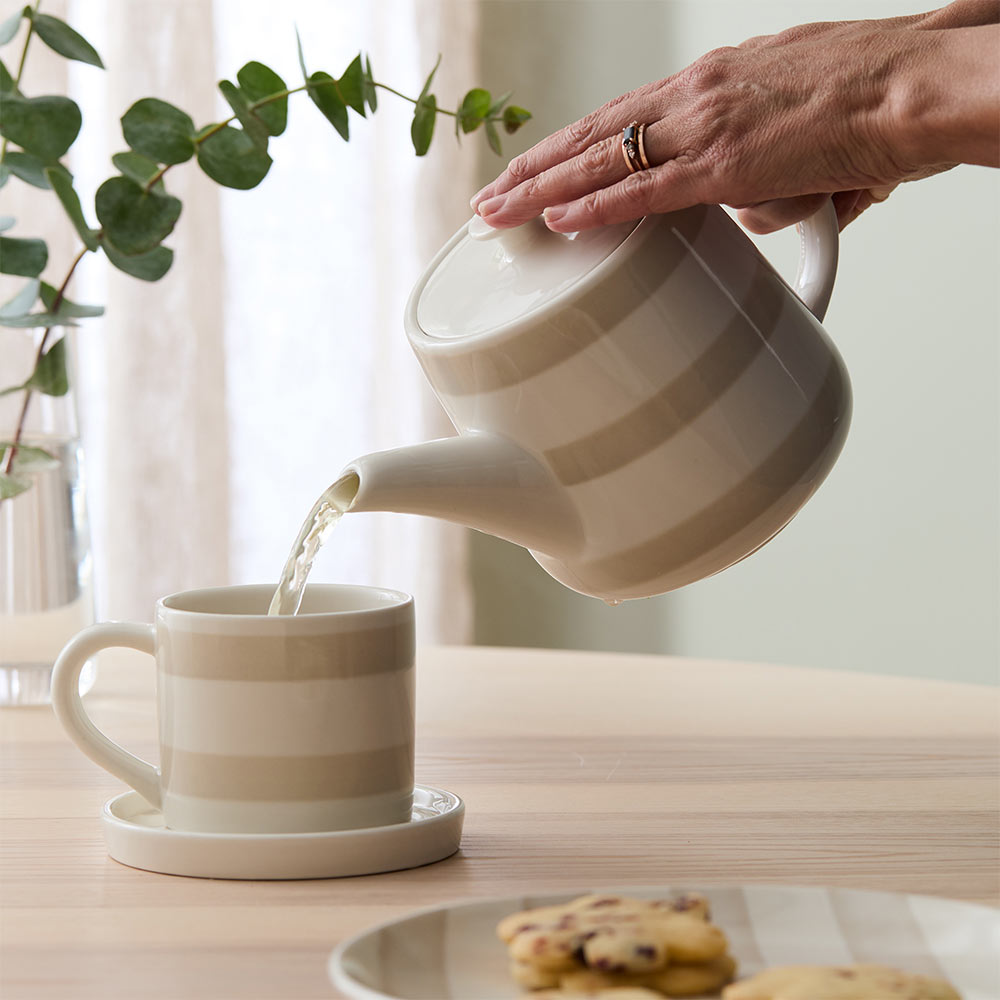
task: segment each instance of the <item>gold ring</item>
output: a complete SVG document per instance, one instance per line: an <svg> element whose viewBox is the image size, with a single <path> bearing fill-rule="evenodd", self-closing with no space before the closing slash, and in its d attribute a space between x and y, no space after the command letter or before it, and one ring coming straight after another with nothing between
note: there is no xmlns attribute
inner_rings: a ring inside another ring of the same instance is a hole
<svg viewBox="0 0 1000 1000"><path fill-rule="evenodd" d="M649 169L650 165L646 156L644 145L644 133L646 125L634 121L623 129L622 144L623 157L630 173L634 173L645 169Z"/></svg>

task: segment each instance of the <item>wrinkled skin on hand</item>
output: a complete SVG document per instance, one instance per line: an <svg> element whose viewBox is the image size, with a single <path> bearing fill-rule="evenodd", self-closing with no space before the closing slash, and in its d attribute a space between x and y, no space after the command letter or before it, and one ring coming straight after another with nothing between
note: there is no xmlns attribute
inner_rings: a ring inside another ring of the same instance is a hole
<svg viewBox="0 0 1000 1000"><path fill-rule="evenodd" d="M942 29L996 21L1000 6L995 0L969 0L927 15L882 20L807 24L708 53L680 72L623 95L537 144L511 162L506 171L472 200L478 212L494 227L514 226L542 213L551 230L569 232L703 203L723 203L738 209L740 221L753 232L769 232L808 217L832 195L841 229L875 203L885 200L900 182L926 177L956 165L914 140L909 123L924 114L931 99L911 77L910 67L950 66L954 60L946 39L960 37ZM621 129L632 120L646 124L644 142L651 169L629 174L621 150Z"/></svg>

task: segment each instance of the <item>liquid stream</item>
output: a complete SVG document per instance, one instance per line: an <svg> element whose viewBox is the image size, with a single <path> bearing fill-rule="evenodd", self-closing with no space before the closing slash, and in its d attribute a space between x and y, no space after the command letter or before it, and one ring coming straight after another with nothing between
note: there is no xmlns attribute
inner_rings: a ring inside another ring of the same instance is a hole
<svg viewBox="0 0 1000 1000"><path fill-rule="evenodd" d="M306 518L286 561L277 587L268 609L268 615L296 615L300 609L308 577L318 552L350 505L357 485L352 488L349 479L345 477L332 485L319 498Z"/></svg>

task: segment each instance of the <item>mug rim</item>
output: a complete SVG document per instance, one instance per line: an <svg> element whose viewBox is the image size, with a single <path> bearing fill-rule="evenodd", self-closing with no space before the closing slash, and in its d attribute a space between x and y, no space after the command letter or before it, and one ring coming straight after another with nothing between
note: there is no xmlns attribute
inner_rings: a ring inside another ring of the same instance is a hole
<svg viewBox="0 0 1000 1000"><path fill-rule="evenodd" d="M369 597L382 598L365 607L349 607L318 611L301 611L293 615L269 615L266 611L258 612L203 610L196 607L184 606L181 602L208 598L225 592L266 597L265 608L277 587L277 583L271 584L236 584L197 588L180 591L159 598L156 603L157 617L161 614L188 616L207 621L263 621L288 623L297 620L301 621L322 619L378 615L413 607L413 596L403 591L375 585L312 583L306 585L306 594L319 592L332 593L361 593Z"/></svg>

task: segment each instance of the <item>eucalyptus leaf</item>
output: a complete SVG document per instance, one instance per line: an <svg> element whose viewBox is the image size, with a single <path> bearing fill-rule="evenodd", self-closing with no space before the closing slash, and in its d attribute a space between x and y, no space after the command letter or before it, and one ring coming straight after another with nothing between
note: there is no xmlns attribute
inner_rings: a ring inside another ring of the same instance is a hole
<svg viewBox="0 0 1000 1000"><path fill-rule="evenodd" d="M25 239L0 236L0 273L36 278L44 269L48 260L48 250L45 242L40 239Z"/></svg>
<svg viewBox="0 0 1000 1000"><path fill-rule="evenodd" d="M487 112L487 117L491 117L497 114L509 100L512 95L513 91L507 91L498 98L496 98L490 106Z"/></svg>
<svg viewBox="0 0 1000 1000"><path fill-rule="evenodd" d="M295 30L298 60L304 81L308 81L308 73L304 57L303 47L297 25L296 25L294 30Z"/></svg>
<svg viewBox="0 0 1000 1000"><path fill-rule="evenodd" d="M32 278L6 303L0 306L0 318L19 316L27 313L38 299L41 284L38 278Z"/></svg>
<svg viewBox="0 0 1000 1000"><path fill-rule="evenodd" d="M154 191L147 191L130 177L121 176L108 179L98 188L95 198L96 213L108 239L124 255L140 254L151 250L172 232L181 211L181 203L177 198Z"/></svg>
<svg viewBox="0 0 1000 1000"><path fill-rule="evenodd" d="M12 216L0 216L0 232L4 232L12 228L16 224L16 219Z"/></svg>
<svg viewBox="0 0 1000 1000"><path fill-rule="evenodd" d="M1 60L0 62L0 95L14 94L20 96L20 92L13 77L11 75Z"/></svg>
<svg viewBox="0 0 1000 1000"><path fill-rule="evenodd" d="M360 52L351 62L337 83L340 96L344 103L362 117L366 115L364 84L364 72Z"/></svg>
<svg viewBox="0 0 1000 1000"><path fill-rule="evenodd" d="M124 175L130 178L145 189L147 185L154 176L160 172L160 165L147 157L133 151L116 153L112 157L112 164ZM161 178L154 184L152 191L162 193L166 190Z"/></svg>
<svg viewBox="0 0 1000 1000"><path fill-rule="evenodd" d="M35 13L32 18L35 32L48 47L66 58L92 65L103 69L104 65L95 49L77 32L63 21L50 15Z"/></svg>
<svg viewBox="0 0 1000 1000"><path fill-rule="evenodd" d="M195 154L194 136L196 127L188 114L166 102L153 98L144 98L133 104L121 119L123 135L132 150L163 164L175 164L185 162Z"/></svg>
<svg viewBox="0 0 1000 1000"><path fill-rule="evenodd" d="M227 80L219 81L218 87L243 127L243 130L260 150L267 152L269 134L267 129L251 109L249 101L239 88Z"/></svg>
<svg viewBox="0 0 1000 1000"><path fill-rule="evenodd" d="M173 258L173 250L161 245L145 253L127 256L115 248L106 238L101 238L101 246L110 263L119 270L141 280L152 282L160 279L170 268Z"/></svg>
<svg viewBox="0 0 1000 1000"><path fill-rule="evenodd" d="M61 396L66 394L69 388L66 364L66 345L65 338L61 338L50 347L38 361L34 371L23 387L52 396Z"/></svg>
<svg viewBox="0 0 1000 1000"><path fill-rule="evenodd" d="M31 488L31 481L20 476L9 473L0 472L0 500L10 499L26 491Z"/></svg>
<svg viewBox="0 0 1000 1000"><path fill-rule="evenodd" d="M17 33L26 8L23 8L16 11L4 20L0 25L0 46L6 45L15 37Z"/></svg>
<svg viewBox="0 0 1000 1000"><path fill-rule="evenodd" d="M271 157L265 152L261 151L245 132L227 125L199 140L197 147L197 158L199 166L210 178L227 187L245 190L255 187L266 175L271 165Z"/></svg>
<svg viewBox="0 0 1000 1000"><path fill-rule="evenodd" d="M50 164L59 159L70 147L78 135L82 120L80 109L72 99L58 96L47 96L28 98L7 94L0 104L0 134L29 153Z"/></svg>
<svg viewBox="0 0 1000 1000"><path fill-rule="evenodd" d="M502 155L502 148L499 134L493 121L485 121L485 131L490 148L498 155Z"/></svg>
<svg viewBox="0 0 1000 1000"><path fill-rule="evenodd" d="M27 329L44 328L59 326L75 326L80 325L73 320L65 318L58 314L47 311L42 312L30 313L19 316L0 317L0 326L11 328Z"/></svg>
<svg viewBox="0 0 1000 1000"><path fill-rule="evenodd" d="M262 63L255 61L250 61L237 72L237 81L241 89L253 106L254 113L263 123L270 135L277 136L284 132L287 122L288 95L281 93L287 90L286 84L278 74ZM283 95L276 98L277 93Z"/></svg>
<svg viewBox="0 0 1000 1000"><path fill-rule="evenodd" d="M505 131L509 134L515 133L526 121L530 120L532 116L530 112L518 106L511 105L504 109L502 118Z"/></svg>
<svg viewBox="0 0 1000 1000"><path fill-rule="evenodd" d="M104 314L105 310L103 306L86 305L73 302L64 297L60 301L58 309L53 311L61 319L76 318L89 318L98 317ZM40 293L42 301L48 311L53 310L58 292L55 287L45 282L40 283Z"/></svg>
<svg viewBox="0 0 1000 1000"><path fill-rule="evenodd" d="M432 94L422 95L416 106L411 126L411 139L417 157L425 155L431 144L437 115L436 106L436 97Z"/></svg>
<svg viewBox="0 0 1000 1000"><path fill-rule="evenodd" d="M58 467L59 459L44 449L19 443L13 459L12 470L22 473L30 473ZM0 457L4 456L13 443L9 441L0 441Z"/></svg>
<svg viewBox="0 0 1000 1000"><path fill-rule="evenodd" d="M369 108L374 113L377 109L377 93L370 58L366 53L365 60L365 72L363 78L363 86L365 98Z"/></svg>
<svg viewBox="0 0 1000 1000"><path fill-rule="evenodd" d="M37 157L31 154L18 151L8 151L3 162L3 168L10 173L34 187L47 190L51 187L45 173L47 164ZM68 170L60 164L55 164L48 168L65 173L67 177L71 176Z"/></svg>
<svg viewBox="0 0 1000 1000"><path fill-rule="evenodd" d="M430 88L434 77L441 61L441 54L439 54L434 66L427 78L417 101L418 105L429 94Z"/></svg>
<svg viewBox="0 0 1000 1000"><path fill-rule="evenodd" d="M337 90L336 82L329 74L322 71L317 71L308 78L307 87L310 98L345 141L349 140L349 129L347 107Z"/></svg>
<svg viewBox="0 0 1000 1000"><path fill-rule="evenodd" d="M482 88L474 88L466 93L458 110L457 119L463 132L470 133L479 127L489 112L491 103L491 97L490 92Z"/></svg>
<svg viewBox="0 0 1000 1000"><path fill-rule="evenodd" d="M89 226L84 217L80 200L73 186L72 178L65 172L51 168L45 168L45 176L64 208L78 234L88 250L95 251L98 246L95 232Z"/></svg>

